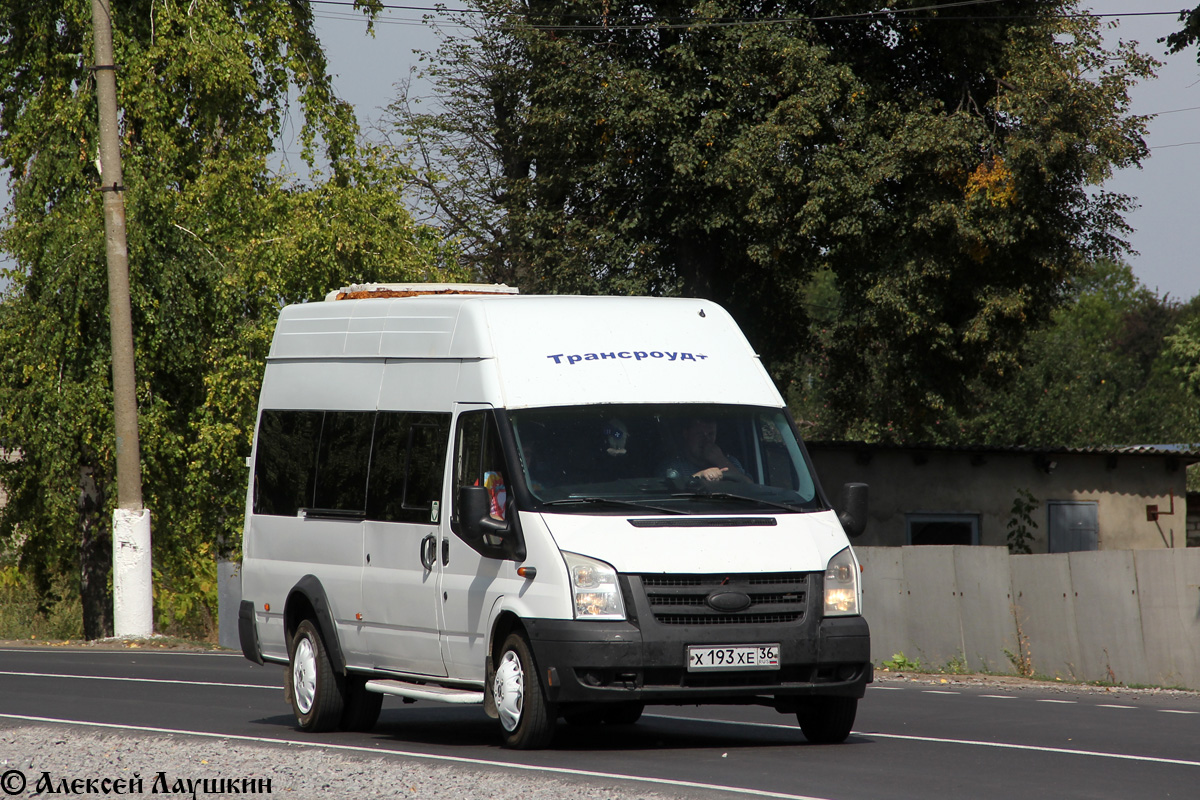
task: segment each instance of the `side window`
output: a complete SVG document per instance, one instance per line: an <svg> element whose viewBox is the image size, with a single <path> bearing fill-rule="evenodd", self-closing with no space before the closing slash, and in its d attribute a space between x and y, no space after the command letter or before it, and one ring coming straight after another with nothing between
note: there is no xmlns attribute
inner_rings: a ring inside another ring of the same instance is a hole
<svg viewBox="0 0 1200 800"><path fill-rule="evenodd" d="M502 450L494 418L490 411L472 411L460 415L455 439L453 491L456 499L462 486L484 486L488 488L491 501L491 516L498 520L505 520L507 497L506 476ZM457 525L459 521L457 504L455 505L453 522Z"/></svg>
<svg viewBox="0 0 1200 800"><path fill-rule="evenodd" d="M403 507L406 512L415 512L429 522L437 522L444 472L445 454L450 418L450 414L421 414L414 417L409 436L407 479L404 492Z"/></svg>
<svg viewBox="0 0 1200 800"><path fill-rule="evenodd" d="M318 454L313 508L362 513L365 509L368 469L373 425L375 416L374 412L325 412Z"/></svg>
<svg viewBox="0 0 1200 800"><path fill-rule="evenodd" d="M368 489L367 518L374 520L392 522L437 523L440 511L440 501L450 414L394 412L379 412L376 423Z"/></svg>
<svg viewBox="0 0 1200 800"><path fill-rule="evenodd" d="M324 413L319 411L263 410L260 420L254 478L253 513L269 515L295 516L299 510L313 505L318 447Z"/></svg>

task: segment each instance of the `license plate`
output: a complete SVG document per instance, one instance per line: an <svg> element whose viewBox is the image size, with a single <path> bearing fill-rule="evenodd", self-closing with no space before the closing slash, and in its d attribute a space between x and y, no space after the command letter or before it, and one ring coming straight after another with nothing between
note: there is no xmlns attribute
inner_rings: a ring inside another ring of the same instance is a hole
<svg viewBox="0 0 1200 800"><path fill-rule="evenodd" d="M696 646L688 646L688 671L730 671L753 670L776 670L780 668L779 653L779 644Z"/></svg>

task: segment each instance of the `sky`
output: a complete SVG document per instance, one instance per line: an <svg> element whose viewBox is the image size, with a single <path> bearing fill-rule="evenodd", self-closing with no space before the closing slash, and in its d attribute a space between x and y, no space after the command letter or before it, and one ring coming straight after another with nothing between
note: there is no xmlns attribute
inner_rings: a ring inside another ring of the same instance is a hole
<svg viewBox="0 0 1200 800"><path fill-rule="evenodd" d="M1196 188L1200 178L1200 65L1196 63L1195 50L1167 57L1157 40L1178 28L1175 9L1186 4L1177 0L1086 0L1080 6L1102 16L1113 26L1105 36L1113 44L1119 39L1139 41L1141 48L1164 62L1155 79L1131 88L1132 113L1158 115L1150 122L1147 140L1151 154L1142 167L1120 171L1104 185L1107 189L1137 197L1140 207L1126 218L1134 229L1130 241L1135 253L1126 257L1138 278L1150 289L1182 301L1200 295L1200 221L1197 217ZM422 11L402 9L385 11L377 21L375 37L368 37L363 16L340 4L313 2L318 31L325 48L338 93L354 106L364 127L381 118L383 109L396 97L395 85L420 66L414 50L433 50L437 40L421 19ZM283 144L292 168L299 171L298 144L294 139ZM0 202L8 203L7 190L0 185ZM433 6L430 1L410 5Z"/></svg>

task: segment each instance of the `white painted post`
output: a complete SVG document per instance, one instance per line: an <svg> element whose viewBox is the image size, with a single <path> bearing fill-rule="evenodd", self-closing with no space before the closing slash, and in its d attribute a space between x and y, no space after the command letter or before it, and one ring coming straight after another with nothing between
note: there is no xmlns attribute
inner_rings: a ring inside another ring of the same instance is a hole
<svg viewBox="0 0 1200 800"><path fill-rule="evenodd" d="M151 517L149 509L118 509L113 513L113 546L114 632L117 637L150 637L153 633L153 617L151 555Z"/></svg>

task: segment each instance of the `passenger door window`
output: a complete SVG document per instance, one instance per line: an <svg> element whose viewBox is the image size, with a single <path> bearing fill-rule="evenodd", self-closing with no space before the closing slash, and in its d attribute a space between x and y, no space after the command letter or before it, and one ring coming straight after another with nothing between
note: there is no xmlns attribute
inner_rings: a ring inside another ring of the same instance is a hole
<svg viewBox="0 0 1200 800"><path fill-rule="evenodd" d="M379 412L375 428L375 440L371 460L367 515L368 519L389 522L436 523L440 515L440 502L450 415L431 413Z"/></svg>

